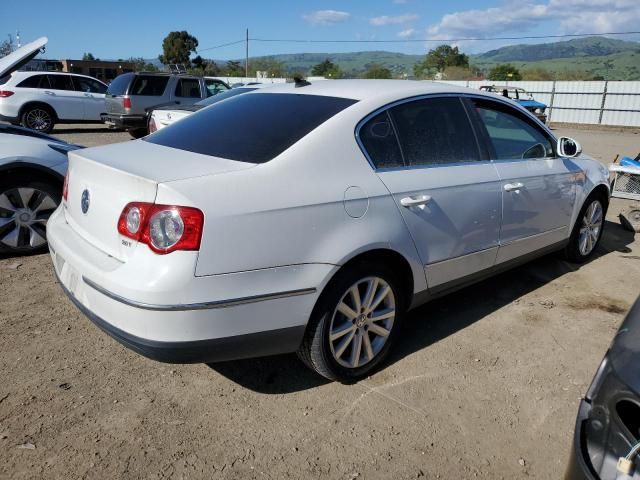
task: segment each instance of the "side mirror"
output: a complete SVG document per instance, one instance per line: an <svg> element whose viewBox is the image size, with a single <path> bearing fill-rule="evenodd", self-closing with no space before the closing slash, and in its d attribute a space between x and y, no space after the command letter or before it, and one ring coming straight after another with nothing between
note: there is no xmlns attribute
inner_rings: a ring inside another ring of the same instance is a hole
<svg viewBox="0 0 640 480"><path fill-rule="evenodd" d="M582 152L582 148L579 142L571 138L567 137L559 137L557 144L557 150L559 155L563 157L577 157Z"/></svg>

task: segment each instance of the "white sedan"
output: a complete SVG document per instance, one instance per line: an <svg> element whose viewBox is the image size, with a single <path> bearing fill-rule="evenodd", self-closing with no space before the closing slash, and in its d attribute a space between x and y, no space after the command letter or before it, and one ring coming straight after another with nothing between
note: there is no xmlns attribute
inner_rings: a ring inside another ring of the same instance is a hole
<svg viewBox="0 0 640 480"><path fill-rule="evenodd" d="M192 105L183 105L179 107L175 105L168 105L161 107L156 107L151 113L149 117L148 132L151 133L161 129L206 107L235 96L253 91L260 88L264 88L273 85L272 84L255 84L239 87L224 91L206 99L199 101Z"/></svg>
<svg viewBox="0 0 640 480"><path fill-rule="evenodd" d="M582 154L576 141L555 136L526 110L492 94L440 84L406 81L340 80L283 85L238 96L201 111L141 140L72 152L63 204L48 221L50 249L56 274L69 297L93 322L125 345L150 358L171 362L208 362L296 351L306 364L329 379L350 381L369 374L403 333L398 329L407 310L512 266L559 249L572 261L584 262L593 254L602 234L609 193L607 169Z"/></svg>

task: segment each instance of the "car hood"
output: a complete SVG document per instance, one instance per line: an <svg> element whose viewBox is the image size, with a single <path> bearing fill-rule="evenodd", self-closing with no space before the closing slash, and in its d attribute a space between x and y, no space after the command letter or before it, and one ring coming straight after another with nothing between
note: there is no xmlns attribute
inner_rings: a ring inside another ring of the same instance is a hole
<svg viewBox="0 0 640 480"><path fill-rule="evenodd" d="M20 68L33 59L48 42L48 37L40 37L40 38L23 46L6 56L0 59L0 78L7 76Z"/></svg>
<svg viewBox="0 0 640 480"><path fill-rule="evenodd" d="M526 108L545 108L548 106L544 104L535 100L518 100L518 103L522 106Z"/></svg>
<svg viewBox="0 0 640 480"><path fill-rule="evenodd" d="M613 368L621 380L635 391L640 393L640 296L625 319L617 333L613 341L609 351L609 358Z"/></svg>

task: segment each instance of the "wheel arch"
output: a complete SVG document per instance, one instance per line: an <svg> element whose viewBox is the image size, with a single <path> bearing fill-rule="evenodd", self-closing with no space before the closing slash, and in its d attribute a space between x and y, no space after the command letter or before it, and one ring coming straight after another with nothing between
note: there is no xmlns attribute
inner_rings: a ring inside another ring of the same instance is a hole
<svg viewBox="0 0 640 480"><path fill-rule="evenodd" d="M62 190L64 180L63 176L51 169L40 165L24 162L14 162L0 166L0 173L3 178L9 178L13 175L29 175L33 178L46 182L59 187Z"/></svg>
<svg viewBox="0 0 640 480"><path fill-rule="evenodd" d="M18 118L21 119L25 111L29 108L37 106L44 107L48 109L53 113L54 122L59 122L59 117L54 107L47 103L43 101L39 100L32 100L34 101L29 101L22 105L18 113Z"/></svg>

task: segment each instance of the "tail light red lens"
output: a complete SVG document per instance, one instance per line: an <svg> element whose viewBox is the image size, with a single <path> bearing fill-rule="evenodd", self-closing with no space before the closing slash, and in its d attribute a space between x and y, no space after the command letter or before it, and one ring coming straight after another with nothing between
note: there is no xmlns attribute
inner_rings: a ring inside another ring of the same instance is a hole
<svg viewBox="0 0 640 480"><path fill-rule="evenodd" d="M133 202L125 206L120 216L117 227L120 234L139 242L144 243L154 252L160 254L166 254L178 250L199 250L204 222L204 213L198 209L190 207L152 204L143 202Z"/></svg>
<svg viewBox="0 0 640 480"><path fill-rule="evenodd" d="M67 171L64 178L63 188L62 197L63 195L63 199L66 203L68 196L68 179L69 175L68 170Z"/></svg>
<svg viewBox="0 0 640 480"><path fill-rule="evenodd" d="M148 128L148 132L151 133L157 131L157 127L154 119L151 117L149 121Z"/></svg>
<svg viewBox="0 0 640 480"><path fill-rule="evenodd" d="M124 97L123 100L123 108L126 109L131 109L131 99L128 97Z"/></svg>
<svg viewBox="0 0 640 480"><path fill-rule="evenodd" d="M6 98L11 96L15 93L12 91L4 90L0 90L0 98Z"/></svg>

